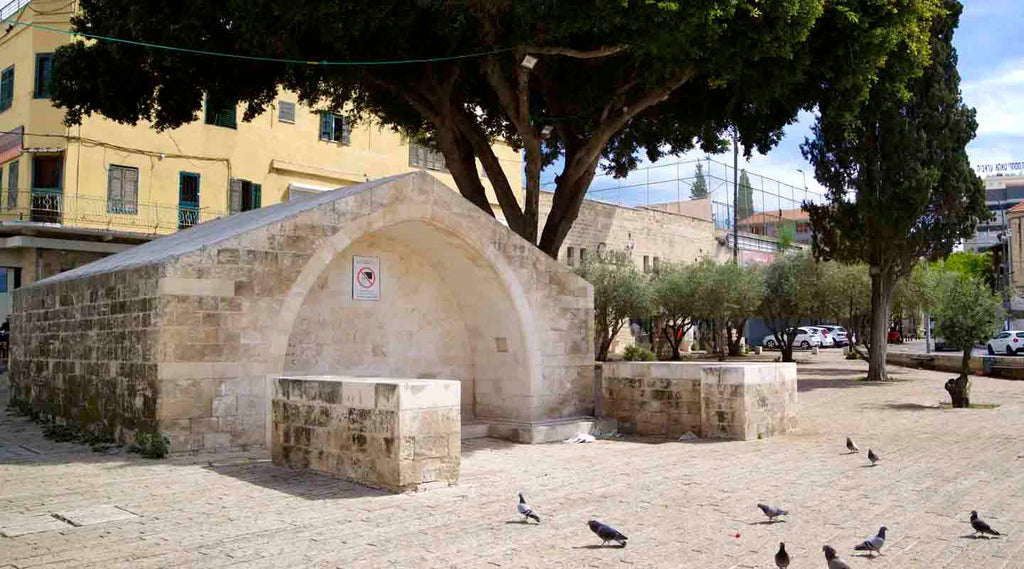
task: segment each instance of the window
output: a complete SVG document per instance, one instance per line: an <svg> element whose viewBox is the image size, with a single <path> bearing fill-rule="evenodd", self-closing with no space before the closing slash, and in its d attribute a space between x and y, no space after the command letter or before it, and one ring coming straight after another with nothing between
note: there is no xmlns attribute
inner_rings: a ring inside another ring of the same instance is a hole
<svg viewBox="0 0 1024 569"><path fill-rule="evenodd" d="M16 159L9 163L8 170L8 195L7 206L12 209L16 208L18 203L19 167L19 161Z"/></svg>
<svg viewBox="0 0 1024 569"><path fill-rule="evenodd" d="M649 264L649 258L646 254L643 257L643 271L644 273L648 273L650 269Z"/></svg>
<svg viewBox="0 0 1024 569"><path fill-rule="evenodd" d="M279 101L279 121L282 122L295 124L295 103L291 102Z"/></svg>
<svg viewBox="0 0 1024 569"><path fill-rule="evenodd" d="M410 142L409 151L409 165L413 167L437 171L446 171L446 161L442 152Z"/></svg>
<svg viewBox="0 0 1024 569"><path fill-rule="evenodd" d="M52 76L54 58L52 53L36 54L35 85L35 90L34 94L35 98L50 98L50 84Z"/></svg>
<svg viewBox="0 0 1024 569"><path fill-rule="evenodd" d="M1024 332L1018 332L1015 334L1017 338L1024 338Z"/></svg>
<svg viewBox="0 0 1024 569"><path fill-rule="evenodd" d="M1006 332L1004 332L997 335L995 339L1004 339L1010 337L1010 334Z"/></svg>
<svg viewBox="0 0 1024 569"><path fill-rule="evenodd" d="M139 172L137 168L114 165L110 165L108 172L108 213L137 214L137 205Z"/></svg>
<svg viewBox="0 0 1024 569"><path fill-rule="evenodd" d="M208 94L206 100L205 123L212 125L230 128L234 129L237 128L236 117L236 110L237 104Z"/></svg>
<svg viewBox="0 0 1024 569"><path fill-rule="evenodd" d="M808 223L799 223L796 227L796 231L799 233L806 233L810 232L810 224Z"/></svg>
<svg viewBox="0 0 1024 569"><path fill-rule="evenodd" d="M587 257L587 249L585 248L580 248L579 251L579 259L581 264L585 262Z"/></svg>
<svg viewBox="0 0 1024 569"><path fill-rule="evenodd" d="M191 227L199 223L200 175L195 173L179 172L179 229Z"/></svg>
<svg viewBox="0 0 1024 569"><path fill-rule="evenodd" d="M12 106L14 94L14 65L0 72L0 111L6 110Z"/></svg>
<svg viewBox="0 0 1024 569"><path fill-rule="evenodd" d="M33 155L32 161L31 212L31 220L36 222L55 223L61 223L63 201L61 193L63 162L63 156L45 155Z"/></svg>
<svg viewBox="0 0 1024 569"><path fill-rule="evenodd" d="M261 185L247 180L233 179L230 181L229 204L229 213L233 214L245 211L256 209L261 207Z"/></svg>
<svg viewBox="0 0 1024 569"><path fill-rule="evenodd" d="M346 145L350 144L350 140L351 126L346 118L342 116L330 113L321 113L320 118L320 140L340 143Z"/></svg>
<svg viewBox="0 0 1024 569"><path fill-rule="evenodd" d="M572 247L567 247L567 263L569 266L573 266L574 262L574 248Z"/></svg>
<svg viewBox="0 0 1024 569"><path fill-rule="evenodd" d="M766 235L766 228L761 225L755 225L748 227L748 231L752 234L757 235Z"/></svg>

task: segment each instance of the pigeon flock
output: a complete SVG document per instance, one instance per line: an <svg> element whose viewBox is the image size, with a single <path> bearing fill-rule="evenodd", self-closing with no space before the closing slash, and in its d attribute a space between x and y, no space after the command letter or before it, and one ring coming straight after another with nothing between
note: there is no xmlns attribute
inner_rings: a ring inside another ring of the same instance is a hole
<svg viewBox="0 0 1024 569"><path fill-rule="evenodd" d="M601 547L610 542L617 542L621 548L626 546L628 538L615 528L596 520L589 520L587 524L590 529L601 541ZM880 556L886 541L887 526L881 526L875 535L854 546L853 550L867 552L870 557ZM986 537L1003 535L979 517L977 511L970 511L970 522L975 534L969 537ZM834 548L825 544L822 549L828 569L851 569L850 565L839 556ZM521 491L518 496L517 512L524 516L523 523L528 523L532 519L540 524L540 518L527 503ZM772 524L776 522L776 518L789 515L788 511L768 504L758 503L756 505L768 519L767 523ZM784 542L779 542L779 548L774 557L775 566L779 569L787 569L790 564L790 556L786 549ZM858 454L860 450L852 438L846 437L846 447L850 454ZM871 448L867 454L871 466L875 466L879 461L879 457Z"/></svg>

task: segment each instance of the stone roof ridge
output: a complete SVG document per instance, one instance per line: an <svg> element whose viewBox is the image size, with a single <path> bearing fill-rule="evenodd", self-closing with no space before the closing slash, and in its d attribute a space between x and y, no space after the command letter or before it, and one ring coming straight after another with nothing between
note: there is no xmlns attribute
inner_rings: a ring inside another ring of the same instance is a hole
<svg viewBox="0 0 1024 569"><path fill-rule="evenodd" d="M154 264L201 249L269 224L274 223L331 202L364 192L406 176L429 175L421 172L412 172L378 179L350 186L346 186L304 199L284 202L261 208L222 217L167 235L120 253L109 256L83 266L38 281L29 286L53 284L60 281Z"/></svg>

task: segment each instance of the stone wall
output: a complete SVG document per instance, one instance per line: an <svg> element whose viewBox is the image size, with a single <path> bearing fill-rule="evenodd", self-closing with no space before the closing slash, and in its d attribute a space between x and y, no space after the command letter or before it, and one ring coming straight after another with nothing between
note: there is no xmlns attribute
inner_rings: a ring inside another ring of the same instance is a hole
<svg viewBox="0 0 1024 569"><path fill-rule="evenodd" d="M459 479L461 443L460 438L459 382L444 380L399 380L379 378L369 379L330 377L285 378L274 381L272 455L273 464L300 469L310 469L371 486L396 491L418 490L441 484L452 485Z"/></svg>
<svg viewBox="0 0 1024 569"><path fill-rule="evenodd" d="M620 431L644 435L677 437L688 432L707 438L731 438L749 440L788 432L796 426L797 400L796 364L685 362L604 362L602 366L602 411L604 416L617 419Z"/></svg>
<svg viewBox="0 0 1024 569"><path fill-rule="evenodd" d="M563 244L558 256L559 260L565 263L569 261L568 248L573 248L573 265L579 261L581 249L592 255L601 249L620 250L631 248L633 261L642 269L644 257L647 257L648 268L653 269L655 257L659 262L693 262L715 253L715 239L714 226L710 218L644 208L633 208L611 205L585 199L582 205L579 214ZM542 192L540 196L540 212L541 228L550 210L553 193Z"/></svg>
<svg viewBox="0 0 1024 569"><path fill-rule="evenodd" d="M14 296L14 312L12 317L11 374L13 400L47 416L74 423L91 432L130 440L136 430L152 431L157 428L159 303L157 296L157 267L145 267L122 272L93 275L87 278L20 289Z"/></svg>

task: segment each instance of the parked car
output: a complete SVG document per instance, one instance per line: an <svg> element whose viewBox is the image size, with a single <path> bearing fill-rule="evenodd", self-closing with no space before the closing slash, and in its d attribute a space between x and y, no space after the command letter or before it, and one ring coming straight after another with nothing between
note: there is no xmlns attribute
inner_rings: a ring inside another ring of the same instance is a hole
<svg viewBox="0 0 1024 569"><path fill-rule="evenodd" d="M806 327L812 329L817 330L821 338L821 347L828 348L835 347L836 343L834 337L832 337L830 330L823 326L815 326L813 327Z"/></svg>
<svg viewBox="0 0 1024 569"><path fill-rule="evenodd" d="M1013 355L1019 355L1024 353L1024 331L1018 331L1013 330L1001 332L987 342L987 350L990 355L1000 354Z"/></svg>
<svg viewBox="0 0 1024 569"><path fill-rule="evenodd" d="M843 347L849 345L849 340L847 332L842 326L832 325L823 325L820 327L829 331L829 335L833 338L836 347Z"/></svg>
<svg viewBox="0 0 1024 569"><path fill-rule="evenodd" d="M821 335L817 330L811 327L801 327L797 329L797 334L793 343L793 347L798 347L802 349L809 349L812 347L821 346ZM763 346L769 349L773 349L779 347L777 343L774 335L768 335L763 340Z"/></svg>

